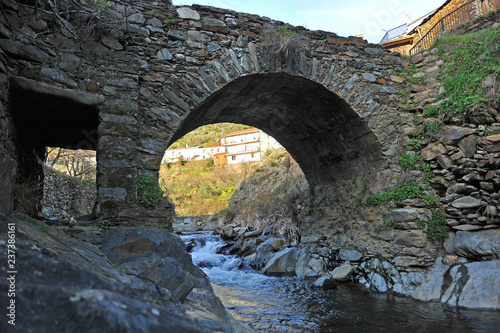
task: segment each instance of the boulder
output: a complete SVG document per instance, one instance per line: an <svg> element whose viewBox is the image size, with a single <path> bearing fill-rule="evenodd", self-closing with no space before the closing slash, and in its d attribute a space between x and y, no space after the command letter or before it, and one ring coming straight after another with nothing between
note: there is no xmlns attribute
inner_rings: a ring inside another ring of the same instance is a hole
<svg viewBox="0 0 500 333"><path fill-rule="evenodd" d="M265 266L260 272L264 274L276 275L280 275L293 274L298 258L296 248L287 248L283 250L274 254L270 259Z"/></svg>
<svg viewBox="0 0 500 333"><path fill-rule="evenodd" d="M211 316L211 322L203 325L207 327L218 327L220 331L233 331L241 328L224 309L223 305L213 292L206 276L188 262L184 267L178 262L173 265L186 271L200 272L199 280L206 281L205 288L195 289L204 291L213 297L213 301L197 300L198 313L186 312L186 308L193 303L187 298L184 304L174 302L172 295L176 293L176 286L171 283L172 291L158 286L146 278L133 276L117 269L96 246L68 236L56 228L45 232L33 224L0 215L0 242L7 242L8 237L5 228L9 222L16 225L16 246L23 259L16 261L17 270L23 272L36 272L36 274L18 274L16 283L23 288L16 289L16 316L24 319L16 321L16 330L24 332L50 332L79 329L86 332L101 331L106 326L106 332L116 333L125 331L144 332L203 332L207 331L195 322L197 316ZM164 249L171 242L177 243L174 235L169 235L165 241L158 241L163 230L150 230L137 236L137 232L111 232L106 244L117 260L120 253L124 259L142 261L141 256L135 256L138 252L153 258L156 250L164 254L176 252ZM8 281L4 278L0 282L0 287L6 291ZM161 275L160 269L155 269L156 275L147 275L154 278ZM7 277L6 266L0 267L3 275ZM146 236L152 238L151 242L141 241ZM168 279L169 272L165 274L163 280ZM174 259L169 257L168 262L174 263ZM120 244L119 239L123 240L125 244ZM121 234L129 237L121 238Z"/></svg>
<svg viewBox="0 0 500 333"><path fill-rule="evenodd" d="M339 252L339 256L341 260L346 261L359 261L363 257L361 253L359 251L355 250L353 250L341 249Z"/></svg>
<svg viewBox="0 0 500 333"><path fill-rule="evenodd" d="M370 273L368 277L370 283L375 289L376 290L380 292L387 292L388 288L387 282L386 281L382 276L377 273Z"/></svg>
<svg viewBox="0 0 500 333"><path fill-rule="evenodd" d="M257 268L257 269L261 269L269 260L276 250L273 246L275 242L281 240L274 237L271 237L262 243L257 246L256 251L255 250L256 255L252 261L251 265Z"/></svg>
<svg viewBox="0 0 500 333"><path fill-rule="evenodd" d="M336 281L347 281L351 276L354 271L354 267L348 262L347 262L342 265L338 267L335 268L330 274L330 279Z"/></svg>
<svg viewBox="0 0 500 333"><path fill-rule="evenodd" d="M500 276L498 273L500 270L500 261L496 261L476 262L458 265L451 268L443 285L443 293L441 298L441 302L451 306L461 307L473 309L491 309L500 310Z"/></svg>
<svg viewBox="0 0 500 333"><path fill-rule="evenodd" d="M492 259L500 259L500 229L494 229L490 230L483 230L475 232L459 231L456 234L454 244L455 251L458 255L469 258L479 258L486 257Z"/></svg>
<svg viewBox="0 0 500 333"><path fill-rule="evenodd" d="M423 280L419 284L412 295L416 299L424 301L435 301L440 299L441 295L441 287L443 283L445 274L449 267L444 259L445 258L438 258L433 265L430 270L426 272L423 276Z"/></svg>
<svg viewBox="0 0 500 333"><path fill-rule="evenodd" d="M180 18L185 19L196 20L200 20L200 16L198 12L188 7L181 7L177 9L177 12Z"/></svg>

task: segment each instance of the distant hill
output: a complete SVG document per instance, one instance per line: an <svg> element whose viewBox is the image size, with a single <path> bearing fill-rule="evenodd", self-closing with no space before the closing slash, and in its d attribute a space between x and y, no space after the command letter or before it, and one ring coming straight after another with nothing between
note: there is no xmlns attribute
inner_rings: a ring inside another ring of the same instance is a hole
<svg viewBox="0 0 500 333"><path fill-rule="evenodd" d="M220 145L220 139L226 134L231 132L246 129L253 127L245 125L240 124L228 123L218 123L203 126L196 129L175 142L167 149L183 148L187 145L191 147L198 146L208 147L211 146L216 146Z"/></svg>

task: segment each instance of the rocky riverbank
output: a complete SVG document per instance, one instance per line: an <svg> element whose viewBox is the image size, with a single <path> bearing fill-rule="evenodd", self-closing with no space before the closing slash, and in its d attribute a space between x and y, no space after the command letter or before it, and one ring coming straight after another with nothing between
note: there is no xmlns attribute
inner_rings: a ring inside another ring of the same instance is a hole
<svg viewBox="0 0 500 333"><path fill-rule="evenodd" d="M252 230L246 227L225 227L215 229L231 244L225 249L230 253L245 257L251 266L260 270L262 274L277 275L296 275L309 280L317 287L329 288L340 283L352 282L359 283L370 289L381 292L392 292L398 295L408 296L418 300L441 302L449 306L473 309L500 309L500 278L497 273L500 268L500 260L472 262L463 257L448 255L444 257L438 257L425 268L421 268L418 263L407 257L398 257L393 260L375 256L352 249L335 247L324 238L304 237L299 244L287 247L284 239L272 235L270 227L260 230ZM498 258L500 247L500 233L494 235L488 234L463 243L463 247L470 251L487 248Z"/></svg>
<svg viewBox="0 0 500 333"><path fill-rule="evenodd" d="M24 332L53 332L78 330L87 331L101 331L105 327L106 332L242 332L248 331L230 316L213 290L205 274L192 264L191 259L178 235L159 229L154 230L117 228L110 228L106 225L95 226L91 243L83 241L72 234L68 228L65 232L54 226L49 228L41 222L24 217L32 223L12 217L1 216L0 242L4 247L8 242L7 227L9 223L15 224L16 258L16 330ZM0 322L1 332L9 332L11 328L4 319ZM0 285L7 291L7 279L2 279ZM6 264L1 266L2 276L7 276ZM77 225L74 232L85 227Z"/></svg>

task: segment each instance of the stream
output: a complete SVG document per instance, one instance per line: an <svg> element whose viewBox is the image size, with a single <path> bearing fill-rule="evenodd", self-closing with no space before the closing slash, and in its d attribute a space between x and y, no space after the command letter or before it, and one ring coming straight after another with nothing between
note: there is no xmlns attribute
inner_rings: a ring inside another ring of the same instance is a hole
<svg viewBox="0 0 500 333"><path fill-rule="evenodd" d="M500 313L496 311L478 311L449 308L439 303L424 303L408 298L395 296L389 293L381 293L371 292L358 285L346 283L334 289L326 290L310 287L311 283L295 277L272 277L263 275L246 265L244 259L232 255L218 254L218 250L226 244L219 236L208 233L184 233L181 237L184 241L195 240L196 244L191 253L194 264L202 268L209 278L216 293L220 298L228 311L237 320L260 332L406 332L469 332L500 333Z"/></svg>

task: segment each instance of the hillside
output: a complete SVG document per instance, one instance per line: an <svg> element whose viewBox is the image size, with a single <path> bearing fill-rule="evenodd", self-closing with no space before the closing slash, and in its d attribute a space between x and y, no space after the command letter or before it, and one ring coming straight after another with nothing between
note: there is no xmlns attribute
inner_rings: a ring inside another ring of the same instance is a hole
<svg viewBox="0 0 500 333"><path fill-rule="evenodd" d="M199 146L207 147L220 145L220 139L226 134L235 131L251 128L251 126L244 125L240 124L228 123L218 123L216 124L211 124L202 126L187 134L178 140L169 147L169 149L182 148L188 146L192 147Z"/></svg>

